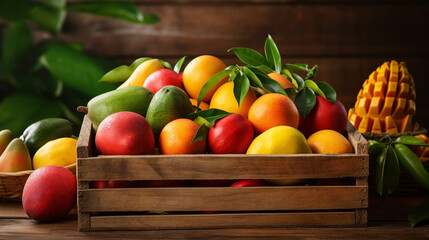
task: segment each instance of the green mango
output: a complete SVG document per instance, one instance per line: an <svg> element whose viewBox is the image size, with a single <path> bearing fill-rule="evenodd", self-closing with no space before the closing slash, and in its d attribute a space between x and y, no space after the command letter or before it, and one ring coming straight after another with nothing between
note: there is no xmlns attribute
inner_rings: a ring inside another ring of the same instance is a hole
<svg viewBox="0 0 429 240"><path fill-rule="evenodd" d="M73 128L72 124L69 120L61 118L48 118L37 121L26 128L20 138L25 144L27 146L31 156L33 156L39 148L49 141L57 139L63 137L71 137L73 134Z"/></svg>
<svg viewBox="0 0 429 240"><path fill-rule="evenodd" d="M189 98L185 92L181 89L175 86L165 86L156 93L153 98L148 108L146 118L150 125L156 139L158 138L161 131L165 125L173 120L180 118L184 118L190 113L194 111L193 106Z"/></svg>
<svg viewBox="0 0 429 240"><path fill-rule="evenodd" d="M87 105L88 109L88 118L92 121L94 130L97 130L99 124L108 116L114 113L124 111L128 111L137 113L145 117L149 104L152 100L153 94L151 91L143 87L137 86L128 86L130 87L121 88L104 93L97 96L93 98L89 101Z"/></svg>

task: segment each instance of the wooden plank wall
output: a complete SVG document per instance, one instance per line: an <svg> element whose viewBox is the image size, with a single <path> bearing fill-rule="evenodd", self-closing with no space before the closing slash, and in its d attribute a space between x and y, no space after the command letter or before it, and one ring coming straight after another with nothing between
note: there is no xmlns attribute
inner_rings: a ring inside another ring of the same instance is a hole
<svg viewBox="0 0 429 240"><path fill-rule="evenodd" d="M414 77L417 88L417 118L422 126L429 129L429 88L427 72L429 61L429 1L403 0L390 1L384 0L371 1L367 0L324 0L301 1L295 0L273 0L269 1L257 0L246 1L242 0L133 0L144 11L157 13L163 21L153 26L142 26L81 14L69 14L61 39L72 42L76 41L84 43L84 48L91 54L116 58L125 63L130 63L136 58L143 56L157 57L174 62L184 55L188 56L188 60L202 54L214 54L229 64L239 63L234 54L226 52L229 48L237 46L249 47L262 52L264 41L268 34L272 35L282 54L284 63L306 62L311 65L318 64L320 69L316 80L329 82L337 91L339 98L347 108L352 107L362 83L375 68L385 62L393 59L406 62L410 72ZM48 36L41 32L36 34L36 38L40 40Z"/></svg>

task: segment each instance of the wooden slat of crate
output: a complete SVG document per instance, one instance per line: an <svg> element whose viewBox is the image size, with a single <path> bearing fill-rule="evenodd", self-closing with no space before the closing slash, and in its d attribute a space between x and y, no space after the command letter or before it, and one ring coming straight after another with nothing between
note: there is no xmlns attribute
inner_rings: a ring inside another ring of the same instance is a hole
<svg viewBox="0 0 429 240"><path fill-rule="evenodd" d="M368 203L362 200L367 196L367 188L363 186L291 186L287 187L221 188L151 188L107 189L91 189L82 191L79 195L81 201L80 212L103 212L148 211L226 211L264 211L287 210L323 210L346 209L366 208Z"/></svg>
<svg viewBox="0 0 429 240"><path fill-rule="evenodd" d="M119 230L123 229L134 230L175 229L215 228L238 228L261 227L273 227L296 226L336 226L351 225L355 224L355 213L351 211L342 211L340 212L301 212L279 213L244 213L208 214L194 214L166 215L154 215L100 216L95 216L91 218L91 229L96 230Z"/></svg>

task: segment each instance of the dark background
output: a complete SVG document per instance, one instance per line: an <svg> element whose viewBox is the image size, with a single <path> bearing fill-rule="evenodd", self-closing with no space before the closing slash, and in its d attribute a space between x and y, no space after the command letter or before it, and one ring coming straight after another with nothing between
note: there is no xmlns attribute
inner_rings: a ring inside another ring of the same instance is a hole
<svg viewBox="0 0 429 240"><path fill-rule="evenodd" d="M315 80L329 82L336 90L339 98L347 108L352 107L362 84L369 74L385 61L395 60L405 61L415 81L417 96L417 119L421 126L429 129L429 87L427 74L429 67L429 4L424 1L352 1L318 1L276 0L268 1L256 0L252 1L236 0L207 0L168 1L162 0L133 0L143 12L153 12L159 15L162 21L155 25L147 26L127 23L84 14L70 13L59 39L69 42L82 42L86 52L95 56L105 56L117 59L121 63L130 64L134 59L145 56L155 57L170 61L173 65L181 56L188 56L186 63L196 56L204 54L212 54L231 64L240 63L234 54L226 51L230 48L239 46L252 48L262 53L264 42L268 34L272 35L283 57L283 63L296 63L301 62L319 65L319 71ZM47 33L35 29L35 40L41 40L51 36Z"/></svg>

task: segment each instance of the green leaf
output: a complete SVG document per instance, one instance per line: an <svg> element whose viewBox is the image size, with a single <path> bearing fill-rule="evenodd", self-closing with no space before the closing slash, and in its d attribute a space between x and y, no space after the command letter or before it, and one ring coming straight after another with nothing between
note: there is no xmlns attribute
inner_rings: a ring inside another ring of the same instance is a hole
<svg viewBox="0 0 429 240"><path fill-rule="evenodd" d="M324 82L318 82L317 84L318 86L325 95L325 98L333 103L335 103L337 96L336 92L333 87L331 87L328 83Z"/></svg>
<svg viewBox="0 0 429 240"><path fill-rule="evenodd" d="M111 70L104 75L99 81L99 82L103 82L120 83L126 81L132 74L137 67L142 63L153 58L148 57L144 57L136 60L129 66L125 65L122 65L116 68Z"/></svg>
<svg viewBox="0 0 429 240"><path fill-rule="evenodd" d="M305 80L310 79L314 79L314 78L316 75L318 68L318 66L316 65L314 66L313 66L307 74L307 77L306 75Z"/></svg>
<svg viewBox="0 0 429 240"><path fill-rule="evenodd" d="M264 68L268 68L272 73L274 71L269 67L267 67L271 64L265 59L265 57L258 52L248 48L237 47L227 50L229 51L233 51L241 61L251 66L257 67L264 66Z"/></svg>
<svg viewBox="0 0 429 240"><path fill-rule="evenodd" d="M197 100L198 105L199 107L199 105L207 94L220 82L232 72L234 70L222 70L214 75L204 84L199 93Z"/></svg>
<svg viewBox="0 0 429 240"><path fill-rule="evenodd" d="M3 18L4 20L11 21L18 21L27 19L29 15L30 10L34 7L33 6L37 4L32 1L28 0L1 0L0 3L0 18Z"/></svg>
<svg viewBox="0 0 429 240"><path fill-rule="evenodd" d="M180 71L184 61L185 61L186 57L185 55L184 57L183 57L177 61L177 63L175 65L173 70L177 73L180 73Z"/></svg>
<svg viewBox="0 0 429 240"><path fill-rule="evenodd" d="M41 62L55 77L64 82L64 84L88 96L95 96L108 91L115 89L116 85L105 83L101 84L97 82L104 74L105 70L101 67L93 60L81 52L68 45L57 43L51 45L44 55L41 56Z"/></svg>
<svg viewBox="0 0 429 240"><path fill-rule="evenodd" d="M310 79L306 80L305 81L305 85L309 88L313 90L316 94L322 96L324 98L326 98L324 94L320 88L318 86L313 80L308 80Z"/></svg>
<svg viewBox="0 0 429 240"><path fill-rule="evenodd" d="M262 82L260 80L252 70L252 69L254 70L256 69L255 68L244 66L242 67L242 71L247 77L250 81L251 84L255 86L264 90L266 90L262 84ZM258 73L261 74L265 74L262 72ZM255 70L257 71L259 71L260 70Z"/></svg>
<svg viewBox="0 0 429 240"><path fill-rule="evenodd" d="M51 33L55 35L59 33L64 23L66 17L67 11L63 8L54 7L51 5L41 3L31 9L30 14L30 18L41 27Z"/></svg>
<svg viewBox="0 0 429 240"><path fill-rule="evenodd" d="M429 147L429 145L427 144L422 140L416 137L412 136L400 136L394 140L395 143L399 143L407 145L422 146L424 146Z"/></svg>
<svg viewBox="0 0 429 240"><path fill-rule="evenodd" d="M4 72L8 73L14 70L21 59L30 50L33 45L33 38L30 30L25 22L13 22L10 26L7 33L3 43L3 56Z"/></svg>
<svg viewBox="0 0 429 240"><path fill-rule="evenodd" d="M234 86L233 90L236 101L237 99L238 106L240 106L250 87L250 83L248 78L247 77L243 72L239 72L236 77L234 81Z"/></svg>
<svg viewBox="0 0 429 240"><path fill-rule="evenodd" d="M386 148L388 146L384 143L381 143L377 141L373 140L368 140L368 152L370 156L378 156L378 154L380 154L382 150Z"/></svg>
<svg viewBox="0 0 429 240"><path fill-rule="evenodd" d="M61 117L63 111L57 102L39 95L17 92L15 92L5 98L0 103L0 129L10 129L16 136L20 136L27 126L41 119L51 117Z"/></svg>
<svg viewBox="0 0 429 240"><path fill-rule="evenodd" d="M231 114L231 113L219 109L213 108L211 109L209 109L200 111L193 113L188 114L187 117L189 119L194 120L198 118L199 117L201 117L208 121L211 125L213 125L215 120L219 119Z"/></svg>
<svg viewBox="0 0 429 240"><path fill-rule="evenodd" d="M164 67L164 68L171 69L172 69L172 67L170 63L166 61L159 59L158 59Z"/></svg>
<svg viewBox="0 0 429 240"><path fill-rule="evenodd" d="M273 66L276 73L280 73L281 71L282 66L281 63L281 56L277 47L274 41L271 36L272 35L268 35L268 36L265 43L264 49L266 57L272 68Z"/></svg>
<svg viewBox="0 0 429 240"><path fill-rule="evenodd" d="M295 78L294 78L289 70L285 69L282 70L284 75L286 75L286 78L290 80L291 80L293 86L297 89L299 89L299 87L298 83Z"/></svg>
<svg viewBox="0 0 429 240"><path fill-rule="evenodd" d="M68 1L65 0L43 0L43 3L49 6L57 8L64 8L66 6L66 2Z"/></svg>
<svg viewBox="0 0 429 240"><path fill-rule="evenodd" d="M191 142L191 144L198 141L204 140L206 139L208 135L209 127L208 128L205 124L201 124L203 125L200 125L194 137Z"/></svg>
<svg viewBox="0 0 429 240"><path fill-rule="evenodd" d="M286 69L290 71L303 71L308 73L311 70L308 68L308 64L302 63L298 63L292 64L286 63L284 67Z"/></svg>
<svg viewBox="0 0 429 240"><path fill-rule="evenodd" d="M287 94L279 83L268 76L269 75L263 74L259 74L259 73L255 75L260 79L260 80L263 86L263 90L264 89L269 92L282 94L287 96Z"/></svg>
<svg viewBox="0 0 429 240"><path fill-rule="evenodd" d="M304 88L305 86L305 80L299 75L295 73L291 73L291 74L295 80L297 85L297 89L300 90Z"/></svg>
<svg viewBox="0 0 429 240"><path fill-rule="evenodd" d="M301 116L305 119L308 114L313 108L316 102L316 98L315 94L312 89L306 88L305 88L300 91L297 94L295 98L295 104Z"/></svg>
<svg viewBox="0 0 429 240"><path fill-rule="evenodd" d="M380 154L377 158L375 169L376 189L378 193L382 196L383 200L387 197L387 195L391 194L396 191L397 187L399 183L399 178L400 170L398 157L395 152L393 148L388 144L387 147L382 150Z"/></svg>
<svg viewBox="0 0 429 240"><path fill-rule="evenodd" d="M269 67L265 65L259 65L257 66L253 66L256 68L260 70L264 73L267 74L273 72L273 71L274 70Z"/></svg>
<svg viewBox="0 0 429 240"><path fill-rule="evenodd" d="M73 11L88 13L105 17L142 24L152 24L156 23L160 21L159 17L155 13L150 13L144 14L140 12L136 5L129 2L125 2L117 1L114 2L110 1L88 1L86 2L81 2L68 5L67 8L68 10Z"/></svg>
<svg viewBox="0 0 429 240"><path fill-rule="evenodd" d="M297 92L295 88L286 88L285 91L286 92L288 97L293 101L294 101L297 95Z"/></svg>
<svg viewBox="0 0 429 240"><path fill-rule="evenodd" d="M427 161L422 162L422 164L425 169L425 170L429 172L429 160L425 160Z"/></svg>
<svg viewBox="0 0 429 240"><path fill-rule="evenodd" d="M411 212L408 215L408 219L412 228L413 228L419 223L425 220L428 220L429 218L429 200L425 200Z"/></svg>

